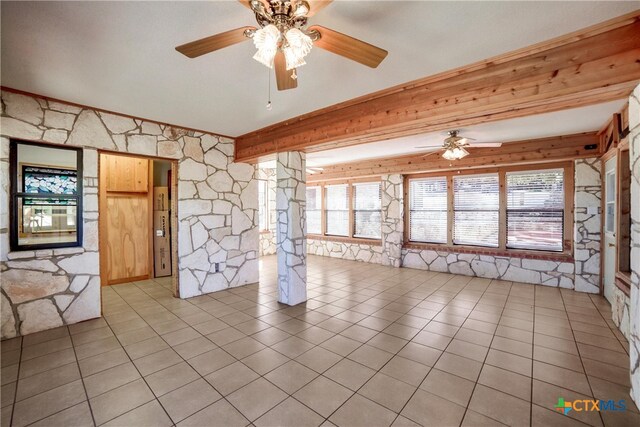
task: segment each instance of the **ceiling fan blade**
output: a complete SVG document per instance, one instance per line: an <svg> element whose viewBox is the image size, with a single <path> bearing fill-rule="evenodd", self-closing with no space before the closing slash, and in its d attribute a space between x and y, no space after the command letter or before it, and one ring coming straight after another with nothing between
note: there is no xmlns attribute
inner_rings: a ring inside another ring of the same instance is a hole
<svg viewBox="0 0 640 427"><path fill-rule="evenodd" d="M434 149L437 148L441 148L442 146L442 144L437 144L439 145L431 145L419 146L413 147L417 149L428 148Z"/></svg>
<svg viewBox="0 0 640 427"><path fill-rule="evenodd" d="M286 62L284 54L282 51L278 50L278 51L274 59L274 65L276 76L277 87L279 91L281 91L296 88L297 86L297 79L293 79L291 76L293 75L293 70L286 70Z"/></svg>
<svg viewBox="0 0 640 427"><path fill-rule="evenodd" d="M472 142L466 145L470 146L468 147L475 148L484 148L501 147L502 143L481 142L480 142Z"/></svg>
<svg viewBox="0 0 640 427"><path fill-rule="evenodd" d="M437 153L442 150L439 147L438 149L428 152L423 155L422 154L422 158L424 158Z"/></svg>
<svg viewBox="0 0 640 427"><path fill-rule="evenodd" d="M255 30L255 27L246 26L218 34L198 40L178 46L175 49L179 52L190 58L194 58L238 43L249 40L244 34L245 30Z"/></svg>
<svg viewBox="0 0 640 427"><path fill-rule="evenodd" d="M307 17L311 17L330 4L334 0L307 0L310 6L310 10L308 14L307 13Z"/></svg>
<svg viewBox="0 0 640 427"><path fill-rule="evenodd" d="M385 50L377 47L349 36L321 26L310 26L309 30L315 30L319 32L321 36L313 45L355 61L375 69L389 53Z"/></svg>

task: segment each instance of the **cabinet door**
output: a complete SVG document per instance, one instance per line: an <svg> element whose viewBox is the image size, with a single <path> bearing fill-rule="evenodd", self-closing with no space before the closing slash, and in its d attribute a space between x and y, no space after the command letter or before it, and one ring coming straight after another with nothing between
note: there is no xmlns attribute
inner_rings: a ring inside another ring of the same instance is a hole
<svg viewBox="0 0 640 427"><path fill-rule="evenodd" d="M149 187L149 160L129 156L105 155L106 161L105 163L107 184L106 189L109 192L147 192Z"/></svg>

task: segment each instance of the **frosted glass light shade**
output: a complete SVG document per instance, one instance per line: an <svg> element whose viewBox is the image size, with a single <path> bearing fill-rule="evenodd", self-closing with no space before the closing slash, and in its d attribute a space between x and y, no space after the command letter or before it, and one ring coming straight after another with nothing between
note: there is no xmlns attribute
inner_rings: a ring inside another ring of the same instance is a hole
<svg viewBox="0 0 640 427"><path fill-rule="evenodd" d="M312 39L297 28L290 28L285 34L286 44L283 50L286 62L286 69L289 70L293 69L305 64L304 57L311 51L313 44Z"/></svg>
<svg viewBox="0 0 640 427"><path fill-rule="evenodd" d="M253 36L253 41L255 46L258 50L252 58L272 69L275 56L277 52L279 40L281 36L280 32L276 26L270 24L256 31Z"/></svg>
<svg viewBox="0 0 640 427"><path fill-rule="evenodd" d="M465 157L469 154L464 148L458 147L454 147L456 148L448 148L441 156L447 160L457 160L461 159Z"/></svg>

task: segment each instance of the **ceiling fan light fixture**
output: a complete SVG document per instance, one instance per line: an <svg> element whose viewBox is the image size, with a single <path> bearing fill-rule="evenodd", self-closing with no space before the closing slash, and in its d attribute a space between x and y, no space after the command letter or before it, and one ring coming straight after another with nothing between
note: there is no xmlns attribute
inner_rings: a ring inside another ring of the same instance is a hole
<svg viewBox="0 0 640 427"><path fill-rule="evenodd" d="M299 67L306 64L304 59L312 49L313 45L312 39L297 28L289 28L284 35L286 42L283 47L283 51L285 55L286 65L286 69L289 70Z"/></svg>
<svg viewBox="0 0 640 427"><path fill-rule="evenodd" d="M293 15L297 17L301 17L305 16L309 13L310 9L310 6L308 2L304 0L299 0L296 5L294 10Z"/></svg>
<svg viewBox="0 0 640 427"><path fill-rule="evenodd" d="M252 37L254 45L258 49L256 53L252 58L269 68L273 68L274 59L278 49L278 45L281 37L281 33L275 25L270 24L260 29L256 30Z"/></svg>
<svg viewBox="0 0 640 427"><path fill-rule="evenodd" d="M450 161L457 160L461 159L465 157L469 154L464 148L456 146L452 147L450 147L446 149L442 155L443 158Z"/></svg>

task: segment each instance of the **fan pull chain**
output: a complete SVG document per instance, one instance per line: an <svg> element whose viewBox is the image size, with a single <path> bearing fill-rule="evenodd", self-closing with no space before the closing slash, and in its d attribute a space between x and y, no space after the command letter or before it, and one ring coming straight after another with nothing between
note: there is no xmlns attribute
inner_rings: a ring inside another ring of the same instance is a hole
<svg viewBox="0 0 640 427"><path fill-rule="evenodd" d="M267 69L268 77L268 101L266 105L266 109L270 111L272 109L271 96L271 69Z"/></svg>

